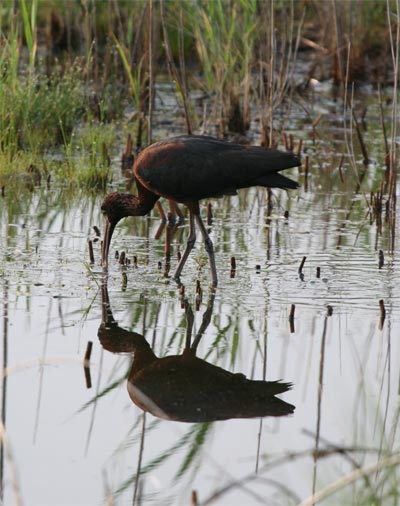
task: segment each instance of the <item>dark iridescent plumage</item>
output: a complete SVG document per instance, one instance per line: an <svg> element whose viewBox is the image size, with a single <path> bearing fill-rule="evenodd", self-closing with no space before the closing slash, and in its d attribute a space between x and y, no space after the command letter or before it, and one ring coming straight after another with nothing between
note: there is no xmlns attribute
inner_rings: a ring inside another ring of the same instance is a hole
<svg viewBox="0 0 400 506"><path fill-rule="evenodd" d="M251 146L244 146L206 136L181 136L152 144L141 152L134 163L133 171L138 187L138 196L114 192L106 196L102 208L106 223L102 254L102 266L107 269L109 247L113 231L118 221L124 217L145 215L153 208L157 200L162 197L185 204L190 210L190 231L187 246L175 273L175 278L179 278L180 274L195 241L195 219L204 238L212 272L213 285L217 286L217 277L212 243L200 217L199 208L199 200L206 198L213 198L236 194L237 189L258 186L287 189L294 189L298 187L298 183L278 173L282 170L300 165L300 159L291 153Z"/></svg>

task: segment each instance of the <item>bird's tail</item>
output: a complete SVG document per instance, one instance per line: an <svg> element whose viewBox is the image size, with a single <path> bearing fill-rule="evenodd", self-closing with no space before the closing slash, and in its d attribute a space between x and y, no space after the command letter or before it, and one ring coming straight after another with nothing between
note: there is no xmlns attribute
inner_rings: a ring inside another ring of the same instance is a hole
<svg viewBox="0 0 400 506"><path fill-rule="evenodd" d="M256 180L255 184L259 186L272 187L284 189L295 189L299 187L299 184L295 181L277 172L270 174L264 178L262 177Z"/></svg>

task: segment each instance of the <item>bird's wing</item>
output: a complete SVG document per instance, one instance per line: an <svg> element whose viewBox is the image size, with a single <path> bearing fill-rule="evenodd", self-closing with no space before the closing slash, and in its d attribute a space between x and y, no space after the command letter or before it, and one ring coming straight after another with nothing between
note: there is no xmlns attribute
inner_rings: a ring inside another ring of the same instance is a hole
<svg viewBox="0 0 400 506"><path fill-rule="evenodd" d="M228 194L234 194L237 189L260 185L265 186L289 188L297 187L296 183L281 175L277 175L277 171L299 165L299 160L293 154L251 146L243 146L207 137L194 136L174 139L155 144L141 153L138 158L134 167L135 175L148 189L157 194L181 202L197 201L204 198L217 197Z"/></svg>

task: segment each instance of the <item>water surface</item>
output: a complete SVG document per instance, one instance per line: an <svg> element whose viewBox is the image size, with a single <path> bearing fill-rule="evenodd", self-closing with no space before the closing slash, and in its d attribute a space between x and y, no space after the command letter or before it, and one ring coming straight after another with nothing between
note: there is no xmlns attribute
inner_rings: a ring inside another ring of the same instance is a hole
<svg viewBox="0 0 400 506"><path fill-rule="evenodd" d="M69 194L63 187L21 192L20 198L6 193L0 202L1 264L1 307L3 350L2 415L4 439L0 464L4 504L54 505L114 504L189 504L194 490L199 504L296 504L348 473L398 451L400 291L399 246L396 236L392 252L387 225L380 235L367 214L370 191L376 191L383 173L380 132L373 98L366 135L371 159L360 192L355 193L357 178L346 156L343 183L337 171L338 161L345 150L340 107L322 100L315 104L315 115L322 109L326 116L314 143L310 128L300 127L304 117L294 115L293 134L303 139L305 152L311 158L307 192L303 175L294 170L287 172L300 181L301 189L291 192L273 191L273 212L267 217L266 190L257 188L241 191L238 196L213 201L211 236L215 246L219 279L211 320L198 345L197 356L214 365L255 380L281 380L294 386L279 397L297 408L290 416L193 423L161 420L135 406L128 395L127 380L133 357L130 352L114 353L104 348L97 335L102 321L102 275L99 263L99 241L94 243L96 264L89 266L86 240L95 238L93 225L102 226L100 207L103 195ZM107 283L110 308L119 328L142 335L157 356L179 355L184 349L187 324L177 285L164 275L164 235L155 239L160 220L154 211L149 218L126 219L117 229L111 248L137 257L137 266L122 266L112 259ZM200 240L183 273L187 300L195 315L194 334L198 333L209 297L209 272L204 248ZM383 497L398 473L394 470L383 470L339 493L342 504ZM172 268L176 265L176 250L183 249L188 227L186 222L174 234ZM93 342L89 380L82 364L88 341ZM196 280L202 285L202 301L196 312ZM381 322L379 300L384 300L386 319ZM289 314L294 303L294 333L289 326ZM236 274L231 278L231 256L236 258ZM364 169L355 144L357 170ZM380 248L384 253L384 266L378 267ZM300 276L298 270L303 256L307 258ZM118 159L112 169L119 175Z"/></svg>

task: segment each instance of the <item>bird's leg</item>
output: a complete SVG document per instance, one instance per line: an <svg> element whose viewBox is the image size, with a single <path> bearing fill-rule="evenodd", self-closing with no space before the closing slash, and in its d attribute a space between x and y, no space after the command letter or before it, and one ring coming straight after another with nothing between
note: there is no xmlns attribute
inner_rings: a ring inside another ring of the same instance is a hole
<svg viewBox="0 0 400 506"><path fill-rule="evenodd" d="M196 354L197 348L201 338L206 330L210 323L213 312L213 309L215 297L215 289L211 288L206 310L203 315L201 325L199 329L191 346L191 349L194 355Z"/></svg>
<svg viewBox="0 0 400 506"><path fill-rule="evenodd" d="M187 326L186 331L185 345L184 354L185 352L190 354L192 333L194 322L194 317L192 309L186 297L185 296L184 302L184 306L186 318L186 322Z"/></svg>
<svg viewBox="0 0 400 506"><path fill-rule="evenodd" d="M179 281L180 275L190 253L194 246L196 239L195 222L194 215L191 210L189 213L189 234L185 250L178 264L174 274L174 279Z"/></svg>
<svg viewBox="0 0 400 506"><path fill-rule="evenodd" d="M178 226L183 223L184 219L184 216L181 210L176 202L172 200L169 200L168 202L171 213L176 214L178 217L177 226Z"/></svg>
<svg viewBox="0 0 400 506"><path fill-rule="evenodd" d="M156 204L157 209L160 216L161 222L164 224L166 224L167 221L166 216L161 203L159 202L161 201L157 201Z"/></svg>
<svg viewBox="0 0 400 506"><path fill-rule="evenodd" d="M196 214L195 216L197 223L199 227L205 243L205 248L209 257L210 266L212 279L212 284L215 288L218 284L217 273L215 262L215 258L213 244L211 240L204 224L201 218L200 214Z"/></svg>
<svg viewBox="0 0 400 506"><path fill-rule="evenodd" d="M171 227L167 226L165 232L165 241L164 246L165 258L166 262L169 262L171 257L171 243L173 234L172 231Z"/></svg>

